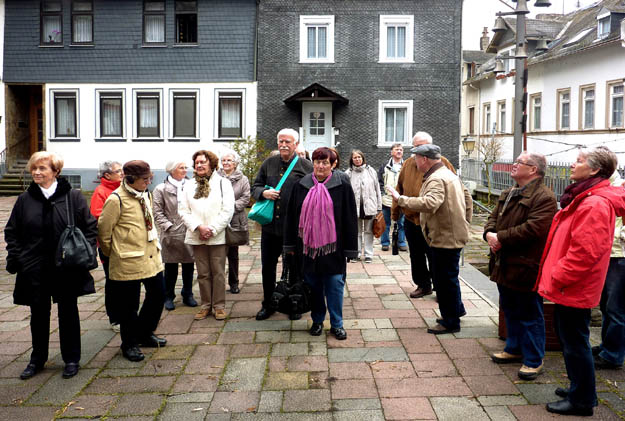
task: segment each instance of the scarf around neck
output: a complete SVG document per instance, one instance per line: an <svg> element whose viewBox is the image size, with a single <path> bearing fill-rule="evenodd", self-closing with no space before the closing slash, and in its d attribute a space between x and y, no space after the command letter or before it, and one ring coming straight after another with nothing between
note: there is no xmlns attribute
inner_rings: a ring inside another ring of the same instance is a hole
<svg viewBox="0 0 625 421"><path fill-rule="evenodd" d="M194 198L195 199L207 198L211 191L210 187L209 182L211 175L204 176L200 176L194 173L194 179L196 182L196 188Z"/></svg>
<svg viewBox="0 0 625 421"><path fill-rule="evenodd" d="M573 183L566 187L564 192L561 197L560 202L561 208L563 209L569 205L579 194L589 189L605 179L600 177L596 176L579 182Z"/></svg>
<svg viewBox="0 0 625 421"><path fill-rule="evenodd" d="M304 254L313 259L317 257L332 253L336 251L337 241L336 229L334 217L334 205L326 185L331 178L333 174L330 174L323 183L320 183L312 173L311 175L314 185L307 194L302 205L299 223L299 236L302 240L304 248Z"/></svg>
<svg viewBox="0 0 625 421"><path fill-rule="evenodd" d="M147 191L141 192L136 190L127 184L125 180L122 183L123 188L131 195L139 201L142 210L144 221L146 226L147 234L147 238L149 242L153 241L158 239L158 235L156 229L154 225L154 220L151 207L151 203L149 207L148 204L149 197Z"/></svg>

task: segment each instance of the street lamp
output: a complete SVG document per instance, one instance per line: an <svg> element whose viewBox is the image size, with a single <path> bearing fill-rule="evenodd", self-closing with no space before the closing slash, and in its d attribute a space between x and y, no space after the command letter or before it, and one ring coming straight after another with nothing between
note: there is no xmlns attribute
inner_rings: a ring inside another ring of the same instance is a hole
<svg viewBox="0 0 625 421"><path fill-rule="evenodd" d="M497 12L499 26L501 26L499 19L503 16L516 15L516 30L515 73L515 96L514 131L513 156L519 156L522 151L526 149L525 140L526 111L527 93L527 50L526 27L526 16L529 12L527 5L527 0L511 0L517 3L515 10L510 12ZM550 0L535 0L534 7L547 7L551 5Z"/></svg>
<svg viewBox="0 0 625 421"><path fill-rule="evenodd" d="M462 145L465 152L469 157L473 151L475 147L475 139L472 138L468 136L466 136L462 141Z"/></svg>

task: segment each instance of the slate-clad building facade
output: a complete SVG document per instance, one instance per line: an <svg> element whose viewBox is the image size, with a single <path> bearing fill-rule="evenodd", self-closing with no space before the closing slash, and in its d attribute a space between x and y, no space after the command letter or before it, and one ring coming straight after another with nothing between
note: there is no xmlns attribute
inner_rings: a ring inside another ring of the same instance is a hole
<svg viewBox="0 0 625 421"><path fill-rule="evenodd" d="M82 175L82 188L91 189L98 163L106 159L125 160L140 158L161 169L170 158L188 157L199 148L215 149L220 144L236 138L256 135L256 85L254 71L256 24L256 0L251 0L82 0L5 0L4 81L6 85L7 160L29 157L32 152L43 149L61 153L65 160L64 173Z"/></svg>
<svg viewBox="0 0 625 421"><path fill-rule="evenodd" d="M351 1L261 0L258 5L258 136L273 143L277 131L283 127L299 128L306 148L311 150L320 145L337 146L345 168L351 149L358 148L364 152L369 163L378 166L388 157L390 145L398 141L410 146L412 134L419 130L429 131L453 164L458 165L462 0L384 0Z"/></svg>

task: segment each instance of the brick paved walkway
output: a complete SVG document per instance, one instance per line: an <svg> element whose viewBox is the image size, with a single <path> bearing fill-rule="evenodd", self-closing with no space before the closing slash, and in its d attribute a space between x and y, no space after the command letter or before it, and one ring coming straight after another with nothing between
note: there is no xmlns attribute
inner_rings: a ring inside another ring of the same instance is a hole
<svg viewBox="0 0 625 421"><path fill-rule="evenodd" d="M412 290L407 253L394 256L377 248L373 264L353 263L349 265L344 311L348 340L339 342L326 333L316 338L307 333L310 320L290 321L280 314L260 323L254 320L261 296L260 265L258 242L249 247L241 247L242 292L238 295L226 294L230 319L219 322L212 319L193 321L194 309L182 306L177 297L175 311L165 311L157 333L166 337L169 345L159 350L144 349L147 359L139 363L128 362L119 353L120 338L110 330L104 313L103 272L95 271L97 293L80 299L83 355L81 372L73 379L63 380L55 312L52 324L50 359L44 371L26 382L18 379L30 356L29 309L12 305L13 276L0 269L0 420L94 419L101 418L128 420L414 420L419 419L464 420L538 420L555 418L546 412L543 403L556 400L553 390L568 383L560 353L548 353L545 362L548 371L535 382L521 382L516 375L517 366L498 366L489 360L489 351L502 349L502 343L496 336L497 309L464 281L462 292L467 313L460 333L435 337L424 332L437 316L437 306L432 296L412 301L407 294ZM619 419L625 415L625 374L621 370L597 372L601 405L596 411L595 419ZM5 224L15 198L0 198L0 227ZM469 265L460 273L469 281L480 274ZM6 257L3 237L0 237L0 260Z"/></svg>

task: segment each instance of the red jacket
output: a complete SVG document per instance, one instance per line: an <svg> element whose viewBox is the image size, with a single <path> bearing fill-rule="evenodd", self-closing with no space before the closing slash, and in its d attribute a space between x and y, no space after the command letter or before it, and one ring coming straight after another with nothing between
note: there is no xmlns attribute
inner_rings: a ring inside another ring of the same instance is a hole
<svg viewBox="0 0 625 421"><path fill-rule="evenodd" d="M615 216L625 216L625 189L610 186L608 179L579 194L566 208L557 212L553 220L541 260L537 283L538 294L557 304L578 308L592 308L599 304L600 299L609 263L610 253L614 235Z"/></svg>
<svg viewBox="0 0 625 421"><path fill-rule="evenodd" d="M99 219L104 203L110 194L116 189L120 186L120 181L113 182L103 177L101 179L101 184L97 186L91 198L90 207L90 211L93 216L97 219Z"/></svg>

